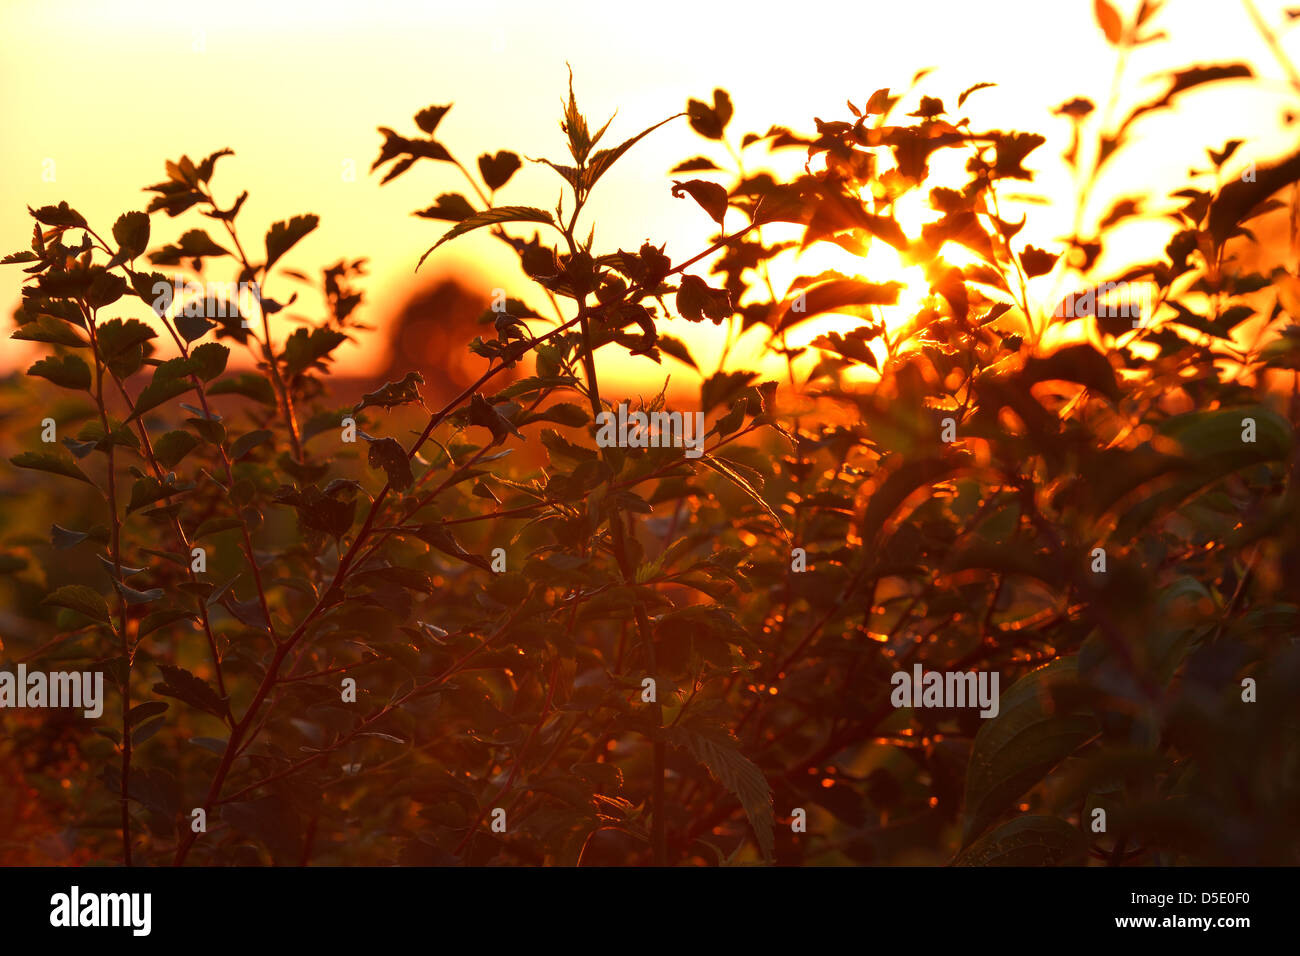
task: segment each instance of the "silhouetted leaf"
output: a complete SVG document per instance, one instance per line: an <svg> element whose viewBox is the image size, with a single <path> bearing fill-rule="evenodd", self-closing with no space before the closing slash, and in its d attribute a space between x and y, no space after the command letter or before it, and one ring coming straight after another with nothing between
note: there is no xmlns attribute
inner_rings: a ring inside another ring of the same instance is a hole
<svg viewBox="0 0 1300 956"><path fill-rule="evenodd" d="M854 279L834 279L813 285L801 291L773 324L774 331L783 331L813 316L833 312L843 312L861 317L871 315L869 306L896 305L904 284L895 281L875 283Z"/></svg>
<svg viewBox="0 0 1300 956"><path fill-rule="evenodd" d="M458 223L444 235L422 255L417 265L417 270L429 254L445 242L478 228L508 222L534 222L554 225L554 221L550 213L537 208L522 206L502 206L478 212Z"/></svg>
<svg viewBox="0 0 1300 956"><path fill-rule="evenodd" d="M313 214L293 216L290 220L274 223L267 232L265 242L267 259L264 268L268 272L274 264L300 240L315 229L319 223L319 217Z"/></svg>
<svg viewBox="0 0 1300 956"><path fill-rule="evenodd" d="M64 388L76 390L88 390L91 385L91 372L86 363L75 355L53 356L39 360L26 371L28 375L42 377Z"/></svg>
<svg viewBox="0 0 1300 956"><path fill-rule="evenodd" d="M752 827L764 859L771 859L776 846L773 833L774 821L771 788L759 767L741 752L734 737L724 730L689 721L682 725L666 729L663 734L669 743L686 751L708 769L709 773L739 801Z"/></svg>
<svg viewBox="0 0 1300 956"><path fill-rule="evenodd" d="M727 190L720 185L701 180L690 180L685 182L674 181L672 189L673 198L681 198L684 192L696 200L711 218L721 226L723 223L728 203Z"/></svg>
<svg viewBox="0 0 1300 956"><path fill-rule="evenodd" d="M953 862L952 866L1009 866L1028 867L1082 865L1087 857L1088 841L1080 831L1059 818L1047 816L1020 816L998 827L962 851Z"/></svg>
<svg viewBox="0 0 1300 956"><path fill-rule="evenodd" d="M1119 46L1123 35L1123 28L1121 19L1113 7L1105 0L1094 0L1094 15L1107 40L1111 45Z"/></svg>
<svg viewBox="0 0 1300 956"><path fill-rule="evenodd" d="M67 585L57 589L41 601L42 605L69 608L101 624L111 624L108 606L103 597L96 591L84 585Z"/></svg>
<svg viewBox="0 0 1300 956"><path fill-rule="evenodd" d="M89 478L74 463L54 454L46 453L24 452L9 459L11 464L17 467L37 470L60 475L91 483Z"/></svg>
<svg viewBox="0 0 1300 956"><path fill-rule="evenodd" d="M381 468L386 472L389 485L396 490L403 491L413 483L413 475L409 459L403 446L393 438L384 438L370 442L368 461L372 468Z"/></svg>
<svg viewBox="0 0 1300 956"><path fill-rule="evenodd" d="M505 185L522 164L517 154L507 151L498 151L496 155L486 154L479 157L478 162L479 168L483 178L490 190L495 191Z"/></svg>
<svg viewBox="0 0 1300 956"><path fill-rule="evenodd" d="M967 845L1018 797L1045 776L1055 766L1100 730L1095 717L1086 711L1056 712L1051 696L1051 686L1077 680L1077 658L1060 658L1027 674L1000 695L999 715L983 720L973 743L964 799L963 843Z"/></svg>
<svg viewBox="0 0 1300 956"><path fill-rule="evenodd" d="M230 713L227 699L220 696L205 682L183 668L160 663L158 666L164 677L164 682L153 685L153 691L157 694L178 699L202 711L224 719Z"/></svg>
<svg viewBox="0 0 1300 956"><path fill-rule="evenodd" d="M455 222L460 222L474 215L474 209L462 195L454 193L447 193L439 196L435 204L413 214L420 217Z"/></svg>
<svg viewBox="0 0 1300 956"><path fill-rule="evenodd" d="M112 233L119 246L119 251L108 263L109 268L131 261L143 254L147 247L150 234L150 224L148 214L144 212L128 212L119 217L113 226Z"/></svg>

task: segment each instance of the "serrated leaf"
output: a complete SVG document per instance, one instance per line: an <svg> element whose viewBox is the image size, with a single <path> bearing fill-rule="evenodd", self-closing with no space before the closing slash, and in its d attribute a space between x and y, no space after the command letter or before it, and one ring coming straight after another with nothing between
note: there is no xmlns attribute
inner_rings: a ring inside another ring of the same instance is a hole
<svg viewBox="0 0 1300 956"><path fill-rule="evenodd" d="M265 239L267 259L264 269L268 272L274 264L300 240L315 229L319 223L319 217L313 214L294 216L289 220L274 223L267 232Z"/></svg>
<svg viewBox="0 0 1300 956"><path fill-rule="evenodd" d="M76 355L49 356L36 362L26 371L29 376L42 377L61 387L76 390L88 390L91 385L91 372L86 363Z"/></svg>
<svg viewBox="0 0 1300 956"><path fill-rule="evenodd" d="M158 664L164 678L164 682L153 685L154 692L160 695L176 698L198 709L223 719L229 714L228 700L222 697L208 684L185 669L165 664Z"/></svg>
<svg viewBox="0 0 1300 956"><path fill-rule="evenodd" d="M1061 819L1047 816L1020 816L1001 825L962 851L952 862L952 866L1007 866L1030 867L1073 865L1081 865L1086 861L1088 842L1080 831Z"/></svg>
<svg viewBox="0 0 1300 956"><path fill-rule="evenodd" d="M187 430L174 430L165 433L153 443L155 457L165 468L173 468L188 454L200 444L200 440Z"/></svg>
<svg viewBox="0 0 1300 956"><path fill-rule="evenodd" d="M54 454L47 453L25 452L10 458L10 463L17 467L37 470L72 478L91 484L89 477L74 463Z"/></svg>
<svg viewBox="0 0 1300 956"><path fill-rule="evenodd" d="M740 751L735 741L724 731L713 729L698 730L690 727L676 727L665 730L665 736L673 745L684 749L707 769L717 781L739 800L753 829L759 846L765 858L770 860L774 852L774 817L771 788L759 767Z"/></svg>
<svg viewBox="0 0 1300 956"><path fill-rule="evenodd" d="M581 184L588 193L595 184L612 166L624 154L641 139L673 119L684 114L678 113L644 130L613 149L598 151L591 156L588 164L582 174Z"/></svg>
<svg viewBox="0 0 1300 956"><path fill-rule="evenodd" d="M778 514L744 477L739 474L735 469L712 456L706 455L699 459L700 463L719 473L758 504L773 520L787 541L791 541L789 533Z"/></svg>
<svg viewBox="0 0 1300 956"><path fill-rule="evenodd" d="M69 608L101 624L110 624L110 616L108 606L103 597L96 591L84 585L67 585L59 588L42 600L42 605Z"/></svg>
<svg viewBox="0 0 1300 956"><path fill-rule="evenodd" d="M1087 712L1056 713L1049 692L1054 683L1074 682L1077 678L1077 657L1059 658L1025 675L1000 695L998 716L983 720L973 743L966 781L963 824L963 844L968 844L1017 798L1041 780L1054 767L1100 730L1095 717Z"/></svg>
<svg viewBox="0 0 1300 956"><path fill-rule="evenodd" d="M230 351L228 347L217 343L205 343L195 348L190 354L190 364L193 372L206 382L221 374L225 369Z"/></svg>
<svg viewBox="0 0 1300 956"><path fill-rule="evenodd" d="M12 334L11 338L29 341L35 341L67 347L84 348L89 346L89 342L79 334L67 323L49 315L42 314L37 316L36 320L19 326Z"/></svg>
<svg viewBox="0 0 1300 956"><path fill-rule="evenodd" d="M119 247L119 251L108 264L109 269L143 255L148 244L150 233L150 225L148 213L136 211L122 214L117 220L112 228L112 234Z"/></svg>
<svg viewBox="0 0 1300 956"><path fill-rule="evenodd" d="M421 256L416 267L417 271L424 260L436 249L444 243L461 235L482 227L508 222L534 222L554 225L554 220L550 213L533 207L521 206L502 206L478 212L455 225Z"/></svg>
<svg viewBox="0 0 1300 956"><path fill-rule="evenodd" d="M195 387L191 381L181 378L154 380L140 392L136 399L134 408L127 421L133 420L156 407L191 390Z"/></svg>

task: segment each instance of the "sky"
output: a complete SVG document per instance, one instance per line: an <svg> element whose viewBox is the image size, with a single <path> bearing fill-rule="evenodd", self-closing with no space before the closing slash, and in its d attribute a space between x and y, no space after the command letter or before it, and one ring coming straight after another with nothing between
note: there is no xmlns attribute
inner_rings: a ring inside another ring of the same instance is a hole
<svg viewBox="0 0 1300 956"><path fill-rule="evenodd" d="M6 252L28 248L32 226L25 208L66 200L106 234L117 214L146 205L143 187L164 179L163 160L234 149L219 165L213 187L225 202L247 188L240 235L257 246L269 223L312 211L322 222L282 263L312 273L341 258L369 257L366 317L381 325L424 276L453 275L487 297L499 286L536 304L507 249L482 234L440 248L416 277L414 264L446 226L410 214L463 185L449 165L424 162L382 189L368 171L381 142L378 125L416 136L412 115L428 105L454 103L437 134L467 166L482 152L508 149L529 157L566 158L558 120L571 65L579 104L595 127L617 111L607 136L612 146L723 86L736 104L731 137L777 123L811 132L814 118L848 119L846 98L860 106L877 87L905 88L918 69L936 67L917 92L945 98L952 110L957 93L978 81L999 84L973 95L963 111L977 127L1030 130L1052 136L1027 164L1042 171L1030 190L1059 198L1071 188L1059 158L1070 128L1049 110L1078 94L1105 103L1116 60L1094 19L1092 0L913 0L907 3L729 3L671 0L635 6L606 2L291 2L264 0L21 3L0 3L0 244ZM1224 83L1186 97L1176 110L1138 126L1139 142L1116 161L1100 194L1114 198L1136 182L1156 197L1229 137L1248 140L1238 157L1265 161L1293 148L1277 119L1297 98L1237 0L1171 0L1150 24L1170 38L1136 51L1119 106L1131 106L1160 89L1159 72L1196 63L1248 61L1265 83ZM633 248L650 238L678 262L707 247L711 223L691 201L671 199L669 170L677 161L703 153L726 165L727 154L677 120L643 141L606 177L591 204L599 249ZM497 202L554 207L559 181L544 167L528 163L498 196ZM1033 210L1023 238L1048 247L1068 229L1070 202ZM1169 226L1149 220L1127 229L1118 254L1150 259ZM209 222L192 213L175 220L154 216L154 246ZM7 324L24 274L13 265L0 270L0 320ZM362 375L383 361L375 350L340 352L340 361ZM699 350L716 349L716 329L668 327ZM0 369L31 360L28 344L5 341ZM1285 31L1284 3L1258 0L1263 19ZM643 358L622 369L627 378L649 380L663 374ZM1283 34L1285 49L1300 60L1299 30ZM819 271L825 263L805 263L788 274ZM1114 0L1126 17L1137 2Z"/></svg>

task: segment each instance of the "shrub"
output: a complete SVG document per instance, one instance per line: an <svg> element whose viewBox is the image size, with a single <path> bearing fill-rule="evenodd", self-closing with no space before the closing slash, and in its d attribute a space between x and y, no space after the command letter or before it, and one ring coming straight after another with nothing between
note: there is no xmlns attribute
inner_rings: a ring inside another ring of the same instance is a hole
<svg viewBox="0 0 1300 956"><path fill-rule="evenodd" d="M510 152L483 154L476 177L435 138L448 107L420 111L413 138L382 127L384 183L425 161L463 173L473 194L445 193L420 216L450 224L436 245L483 228L515 249L535 301L498 301L470 349L485 361L481 378L443 408L423 409L419 369L342 408L329 399L331 353L366 330L354 320L365 260L341 261L321 274L322 317L277 338L268 317L290 306L276 262L318 223L310 214L275 223L259 249L238 231L244 193L224 207L211 186L224 151L168 164L146 211L124 213L105 236L66 204L35 209L32 249L5 258L30 273L14 337L48 344L50 354L5 387L15 470L7 477L5 654L33 669L103 671L116 698L98 723L60 712L7 712L8 861L633 864L656 863L1194 863L1297 862L1296 630L1300 584L1294 388L1300 334L1290 317L1297 279L1240 270L1232 251L1253 238L1244 223L1298 173L1285 164L1221 185L1236 146L1210 153L1215 172L1175 190L1177 233L1162 256L1113 278L1093 274L1107 227L1048 251L1019 243L997 200L1043 137L976 128L928 95L909 116L886 88L808 137L780 127L740 138L741 149L806 150L806 171L665 182L718 227L694 256L675 262L662 246L597 251L582 218L590 194L649 129L611 149L569 96L561 124L570 157L546 161L566 187L556 210L495 202L522 160ZM698 407L670 410L663 392L627 412L701 411L709 421L703 453L597 442L602 416L627 401L598 358L620 350L697 372ZM901 287L845 273L804 276L778 295L767 267L794 247L830 243L860 255L881 242L924 270L931 295L901 324L882 320ZM761 336L790 363L784 382L728 367L712 373L660 325L671 315ZM996 714L896 696L916 669L998 677ZM1141 283L1151 300L1137 322L1084 295L1056 316L1029 295L1040 276L1076 276L1089 289ZM150 266L228 264L238 285L171 311L159 298L170 279ZM730 142L731 99L721 90L684 114L706 143ZM826 312L860 317L857 328L792 346L794 328ZM1093 167L1072 151L1085 195L1133 118L1100 134ZM147 254L159 214L210 220ZM1163 102L1240 71L1198 68L1176 74ZM918 230L896 217L897 200L925 188L934 217ZM958 155L965 181L939 182L930 164ZM512 465L511 451L541 445L546 466ZM1092 104L1075 99L1061 109L1084 132ZM226 369L230 348L247 349L257 372ZM156 311L156 323L121 317L134 298ZM721 172L702 156L673 174ZM1261 327L1250 346L1233 330L1252 319ZM67 827L62 844L31 839ZM1140 21L1111 39L1131 45Z"/></svg>

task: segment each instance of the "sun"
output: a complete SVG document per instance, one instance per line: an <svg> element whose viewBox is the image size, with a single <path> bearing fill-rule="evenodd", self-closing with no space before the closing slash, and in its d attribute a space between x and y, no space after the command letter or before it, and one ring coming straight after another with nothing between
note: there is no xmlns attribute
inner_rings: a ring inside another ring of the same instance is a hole
<svg viewBox="0 0 1300 956"><path fill-rule="evenodd" d="M788 297L793 284L800 279L831 273L879 284L894 282L901 286L897 304L874 307L874 317L884 324L887 338L902 329L927 304L932 294L923 265L907 262L899 251L883 241L874 240L864 255L858 255L830 241L819 241L802 250L785 253L772 260L768 269L776 295ZM811 342L830 332L844 334L863 325L865 319L848 313L826 313L813 316L789 329L785 336L786 346L792 348L808 347L811 354L802 359L811 365L817 361ZM928 206L919 190L900 196L894 206L894 215L909 236L917 236ZM848 367L842 374L847 381L870 380L879 376L869 365ZM879 362L886 357L885 339L876 339L871 346Z"/></svg>

